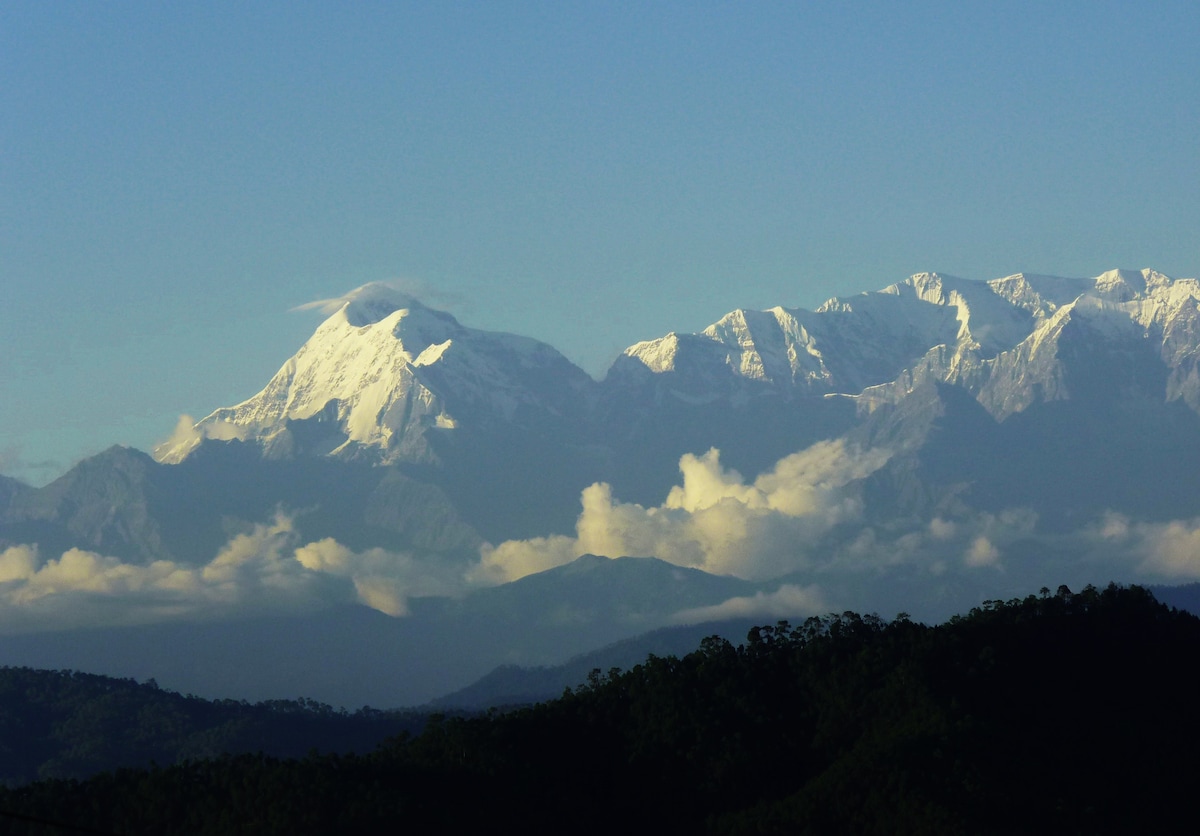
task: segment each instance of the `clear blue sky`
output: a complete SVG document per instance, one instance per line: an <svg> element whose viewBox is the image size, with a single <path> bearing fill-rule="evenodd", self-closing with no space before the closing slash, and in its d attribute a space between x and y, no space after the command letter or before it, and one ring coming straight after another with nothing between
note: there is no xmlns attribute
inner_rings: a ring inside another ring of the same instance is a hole
<svg viewBox="0 0 1200 836"><path fill-rule="evenodd" d="M317 324L317 315L288 309L375 280L402 279L471 325L546 339L597 377L623 346L673 330L697 330L735 307L814 306L829 296L874 289L926 269L986 280L1018 271L1084 276L1115 267L1153 267L1176 277L1200 274L1200 5L1194 2L700 3L56 3L7 1L0 7L0 471L39 484L115 442L148 449L186 412L198 416L256 393Z"/></svg>

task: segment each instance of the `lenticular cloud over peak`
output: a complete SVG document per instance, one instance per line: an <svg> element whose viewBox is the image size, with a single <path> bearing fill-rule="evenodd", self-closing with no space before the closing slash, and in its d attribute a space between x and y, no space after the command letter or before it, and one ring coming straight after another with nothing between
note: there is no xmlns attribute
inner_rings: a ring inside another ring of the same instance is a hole
<svg viewBox="0 0 1200 836"><path fill-rule="evenodd" d="M351 324L359 327L377 322L397 310L424 307L416 295L400 287L398 283L380 282L370 282L340 296L304 303L291 309L295 311L315 311L328 316L344 310L346 318Z"/></svg>

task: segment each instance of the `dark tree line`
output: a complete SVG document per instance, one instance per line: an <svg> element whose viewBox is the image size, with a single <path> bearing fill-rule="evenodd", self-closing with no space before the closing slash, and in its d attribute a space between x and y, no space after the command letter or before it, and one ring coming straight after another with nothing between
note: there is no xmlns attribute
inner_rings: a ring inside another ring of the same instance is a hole
<svg viewBox="0 0 1200 836"><path fill-rule="evenodd" d="M228 700L213 701L160 689L152 680L147 683L70 671L51 671L6 667L0 669L0 784L14 786L41 778L82 778L123 767L165 765L241 752L266 752L279 756L303 757L312 749L327 752L369 752L385 739L404 731L419 731L425 716L412 712L385 712L367 708L351 713L308 699L255 702Z"/></svg>
<svg viewBox="0 0 1200 836"><path fill-rule="evenodd" d="M1200 620L1161 605L1144 589L1112 586L988 603L939 627L850 613L754 629L739 647L714 637L683 658L652 657L630 671L595 672L586 685L542 705L480 717L435 719L419 734L402 734L366 756L316 755L290 760L250 755L203 760L145 771L119 771L84 781L46 781L0 793L0 808L45 817L65 816L121 834L478 832L499 829L533 832L610 832L621 829L725 833L1070 833L1166 832L1190 817L1200 730L1194 706ZM13 822L13 833L47 833L33 824Z"/></svg>

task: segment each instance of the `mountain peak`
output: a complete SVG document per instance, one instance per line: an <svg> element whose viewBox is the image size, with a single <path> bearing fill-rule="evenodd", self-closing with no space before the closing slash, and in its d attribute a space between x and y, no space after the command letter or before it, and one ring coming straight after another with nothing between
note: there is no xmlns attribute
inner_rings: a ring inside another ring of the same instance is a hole
<svg viewBox="0 0 1200 836"><path fill-rule="evenodd" d="M181 462L205 439L255 441L270 457L292 457L302 450L307 454L332 454L390 462L397 459L428 461L435 457L427 435L467 426L543 427L564 422L592 381L552 347L529 338L468 328L447 313L425 306L414 296L387 283L368 283L342 296L302 306L329 315L259 394L237 405L220 409L198 422L184 421L173 437L155 450L160 462Z"/></svg>
<svg viewBox="0 0 1200 836"><path fill-rule="evenodd" d="M204 438L254 440L271 456L292 456L299 450L382 461L434 461L453 437L466 439L474 433L573 432L592 423L593 397L608 405L648 401L704 408L718 401L740 407L759 394L772 398L855 396L880 386L900 398L923 378L967 386L999 417L1024 408L1037 391L1056 391L1064 367L1053 349L1072 313L1080 320L1067 336L1075 340L1082 328L1127 331L1114 320L1129 319L1146 335L1170 338L1169 357L1190 358L1200 287L1195 280L1173 280L1150 269L1139 271L1114 270L1092 278L1066 278L1019 273L986 282L921 271L878 291L831 299L817 309L734 310L699 333L672 333L628 347L599 385L549 346L528 338L471 329L393 285L372 282L334 299L305 306L329 316L259 395L183 428L182 435L157 453L161 461L181 461ZM1186 363L1171 391L1200 392ZM1105 302L1075 309L1074 303L1085 296Z"/></svg>
<svg viewBox="0 0 1200 836"><path fill-rule="evenodd" d="M1123 302L1128 298L1139 298L1147 291L1146 283L1147 276L1151 271L1137 271L1118 269L1113 269L1103 273L1095 279L1096 288L1100 291L1118 296Z"/></svg>
<svg viewBox="0 0 1200 836"><path fill-rule="evenodd" d="M399 310L412 309L424 309L424 305L414 296L393 286L383 282L372 282L361 286L340 297L321 304L322 309L332 313L331 308L337 306L335 315L341 315L352 327L363 327L377 323Z"/></svg>

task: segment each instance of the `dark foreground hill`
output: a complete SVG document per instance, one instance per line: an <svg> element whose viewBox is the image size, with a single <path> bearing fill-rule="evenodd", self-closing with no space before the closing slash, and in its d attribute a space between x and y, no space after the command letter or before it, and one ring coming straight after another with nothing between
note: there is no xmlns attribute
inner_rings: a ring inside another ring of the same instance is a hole
<svg viewBox="0 0 1200 836"><path fill-rule="evenodd" d="M309 699L268 701L255 703L227 699L212 701L161 689L152 681L146 683L70 671L53 671L0 667L0 784L12 786L41 778L85 778L106 770L135 766L167 765L232 753L263 752L282 757L300 757L312 752L370 752L384 739L402 732L420 730L425 718L417 712L381 711L365 708L349 713Z"/></svg>
<svg viewBox="0 0 1200 836"><path fill-rule="evenodd" d="M653 657L627 673L595 674L589 684L552 702L505 714L433 722L417 737L401 736L366 756L310 756L300 761L244 756L100 776L85 782L50 781L0 793L0 809L35 818L67 819L121 834L481 832L583 832L642 831L738 833L1112 833L1172 831L1191 815L1200 723L1194 708L1200 620L1158 603L1145 589L1111 586L987 604L937 627L849 614L753 630L741 647L713 637L683 659ZM12 833L47 833L43 825L10 818Z"/></svg>

